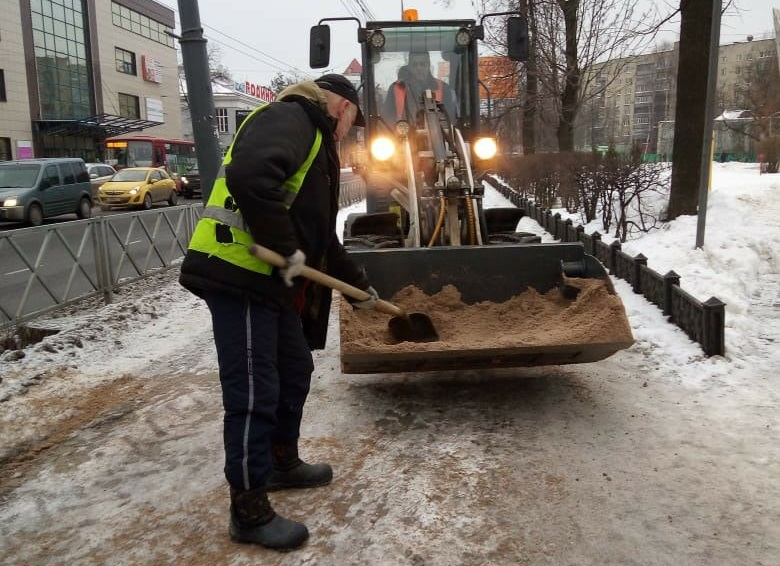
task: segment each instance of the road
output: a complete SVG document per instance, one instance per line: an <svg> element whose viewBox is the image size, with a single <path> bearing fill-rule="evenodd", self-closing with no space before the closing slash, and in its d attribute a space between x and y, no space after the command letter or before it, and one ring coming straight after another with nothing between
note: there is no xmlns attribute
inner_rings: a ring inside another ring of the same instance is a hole
<svg viewBox="0 0 780 566"><path fill-rule="evenodd" d="M624 282L616 281L639 340L635 346L599 363L560 367L411 374L345 375L339 371L337 319L333 318L326 350L316 353L316 368L304 422L302 451L305 458L330 461L336 473L331 487L272 495L277 511L308 524L312 536L305 549L287 554L231 543L226 534L227 492L222 475L220 395L208 313L200 301L181 289L170 272L170 281L150 281L143 301L129 300L85 318L24 359L5 368L5 388L17 383L25 393L0 402L0 551L4 564L137 564L381 565L774 566L780 553L778 504L777 386L770 356L747 365L703 358L693 343L687 351L688 361L706 374L698 385L679 380L677 360L667 360L661 344L687 340L654 309L639 317L643 304Z"/></svg>

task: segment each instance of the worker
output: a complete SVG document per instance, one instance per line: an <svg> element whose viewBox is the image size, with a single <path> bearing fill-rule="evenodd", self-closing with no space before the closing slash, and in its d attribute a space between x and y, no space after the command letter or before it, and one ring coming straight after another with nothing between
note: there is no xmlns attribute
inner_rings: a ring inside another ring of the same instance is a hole
<svg viewBox="0 0 780 566"><path fill-rule="evenodd" d="M449 119L453 122L457 117L457 100L455 92L448 84L432 75L431 70L430 54L426 52L410 52L408 59L408 64L401 67L398 73L398 79L390 85L385 101L382 115L387 120L394 122L405 117L408 119L416 117L417 111L421 109L423 97L425 90L431 91L436 101L442 103Z"/></svg>
<svg viewBox="0 0 780 566"><path fill-rule="evenodd" d="M340 164L336 145L354 125L365 126L355 86L342 75L327 74L314 81L301 82L284 89L273 103L257 108L243 122L225 156L213 189L192 237L181 268L180 283L205 301L211 313L224 412L224 472L230 488L230 535L235 541L255 543L274 549L288 550L302 546L309 534L304 524L277 515L269 502L268 492L280 489L317 487L331 482L333 474L330 464L308 464L300 458L298 445L303 408L309 391L313 364L311 350L324 348L331 301L331 290L298 277L307 264L370 293L368 300L352 303L356 308L372 308L378 296L363 270L350 259L335 233L340 187ZM287 257L286 267L277 270L248 253L254 242Z"/></svg>

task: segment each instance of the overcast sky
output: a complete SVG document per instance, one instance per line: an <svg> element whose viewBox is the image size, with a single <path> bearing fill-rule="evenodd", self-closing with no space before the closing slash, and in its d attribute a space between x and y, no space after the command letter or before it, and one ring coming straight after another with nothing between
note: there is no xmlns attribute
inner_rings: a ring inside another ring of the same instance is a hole
<svg viewBox="0 0 780 566"><path fill-rule="evenodd" d="M234 79L265 85L280 71L289 76L294 68L302 78L312 78L320 75L323 71L310 69L308 65L310 27L317 24L321 18L360 15L361 22L366 20L358 6L361 2L368 8L376 20L400 19L402 1L398 0L288 0L269 2L258 2L250 0L197 0L202 25L209 44L218 46L222 63L231 71ZM734 0L737 9L731 9L722 17L721 44L743 40L748 34L760 39L773 32L772 7L780 7L780 0ZM450 18L455 19L475 18L483 11L474 7L482 4L481 0L450 0L451 8L445 8L443 0L403 0L404 7L418 9L420 19ZM331 22L332 42L331 63L333 72L342 72L353 58L359 58L359 49L356 38L356 24L352 22ZM631 3L645 4L661 13L670 13L680 0L631 0ZM679 21L672 21L666 27L663 39L674 40L679 29ZM179 1L175 0L157 0L162 4L178 12Z"/></svg>

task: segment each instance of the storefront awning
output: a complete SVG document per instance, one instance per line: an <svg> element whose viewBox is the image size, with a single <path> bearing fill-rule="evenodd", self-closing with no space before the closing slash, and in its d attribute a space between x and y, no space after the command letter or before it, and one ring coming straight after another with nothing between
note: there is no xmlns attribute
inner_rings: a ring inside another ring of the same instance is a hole
<svg viewBox="0 0 780 566"><path fill-rule="evenodd" d="M109 137L134 131L139 131L149 128L162 125L164 122L159 122L130 118L105 113L84 118L69 120L34 120L39 132L47 135L78 136L90 137L103 139Z"/></svg>

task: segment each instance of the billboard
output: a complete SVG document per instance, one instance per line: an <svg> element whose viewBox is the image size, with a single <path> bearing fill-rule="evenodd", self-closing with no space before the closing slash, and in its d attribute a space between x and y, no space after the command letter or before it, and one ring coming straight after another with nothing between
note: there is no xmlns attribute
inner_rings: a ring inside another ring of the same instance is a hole
<svg viewBox="0 0 780 566"><path fill-rule="evenodd" d="M483 84L488 88L491 100L508 99L514 99L519 97L519 85L520 75L518 71L516 62L504 56L488 56L479 58L479 77ZM484 87L480 86L480 98L487 98Z"/></svg>

